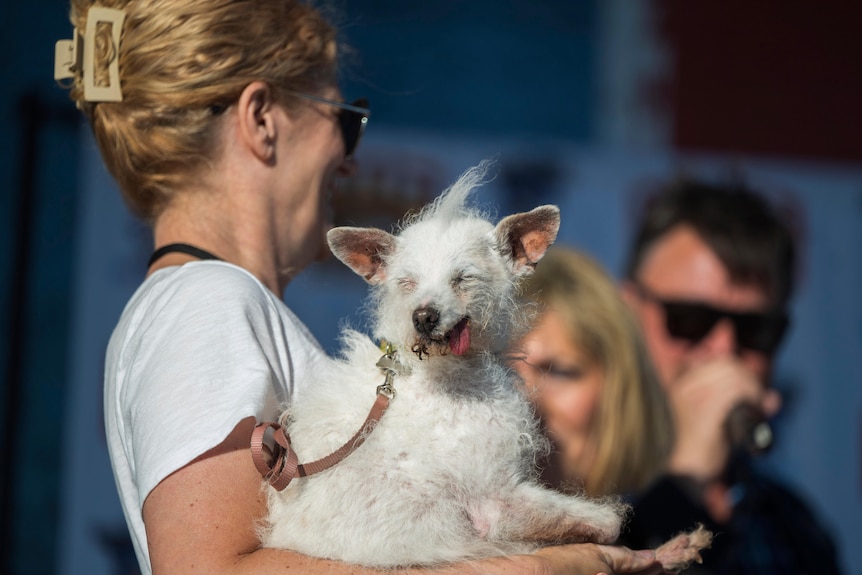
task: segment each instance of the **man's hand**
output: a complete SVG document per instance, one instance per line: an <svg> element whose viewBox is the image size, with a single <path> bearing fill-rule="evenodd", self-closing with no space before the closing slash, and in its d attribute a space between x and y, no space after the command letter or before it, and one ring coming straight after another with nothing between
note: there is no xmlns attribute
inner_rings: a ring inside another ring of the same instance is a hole
<svg viewBox="0 0 862 575"><path fill-rule="evenodd" d="M670 473L677 475L684 475L704 484L719 478L727 466L731 448L725 430L725 423L731 410L738 404L746 402L761 408L768 418L780 409L780 396L775 390L769 389L735 358L725 357L693 365L666 387L674 414L677 436L677 442L669 464Z"/></svg>

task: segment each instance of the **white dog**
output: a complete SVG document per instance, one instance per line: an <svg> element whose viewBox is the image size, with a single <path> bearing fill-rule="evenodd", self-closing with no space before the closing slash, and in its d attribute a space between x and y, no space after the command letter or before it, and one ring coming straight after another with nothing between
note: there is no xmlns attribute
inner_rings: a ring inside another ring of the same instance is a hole
<svg viewBox="0 0 862 575"><path fill-rule="evenodd" d="M375 567L426 565L503 554L530 552L550 543L586 541L610 543L617 538L626 507L613 500L597 501L552 491L536 483L535 458L547 446L515 374L500 360L510 336L525 329L527 312L516 299L519 281L530 273L557 236L560 210L551 205L506 217L495 226L465 201L484 176L485 163L467 172L434 203L403 223L397 236L375 228L335 228L327 234L332 253L373 286L374 336L391 344L396 351L385 356L369 338L352 330L344 333L345 357L323 368L290 406L282 419L292 450L302 463L322 458L344 446L351 453L327 470L306 476L300 471L283 491L268 487L269 516L260 533L263 546L292 549L301 553ZM363 426L380 385L390 404L375 425Z"/></svg>

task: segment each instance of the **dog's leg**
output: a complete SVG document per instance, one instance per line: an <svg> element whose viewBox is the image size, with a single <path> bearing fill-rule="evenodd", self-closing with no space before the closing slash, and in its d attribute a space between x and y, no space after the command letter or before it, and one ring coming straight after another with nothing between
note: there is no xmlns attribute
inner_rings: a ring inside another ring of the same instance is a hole
<svg viewBox="0 0 862 575"><path fill-rule="evenodd" d="M491 539L503 541L533 541L544 544L570 542L612 543L617 539L627 507L617 500L593 500L582 497L561 494L534 484L524 483L518 485L505 497L484 503L472 513L474 524Z"/></svg>

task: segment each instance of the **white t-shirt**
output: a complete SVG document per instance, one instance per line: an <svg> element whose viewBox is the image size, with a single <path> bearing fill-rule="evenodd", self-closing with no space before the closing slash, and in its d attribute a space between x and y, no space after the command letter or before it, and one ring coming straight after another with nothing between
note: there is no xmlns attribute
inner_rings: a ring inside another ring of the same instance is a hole
<svg viewBox="0 0 862 575"><path fill-rule="evenodd" d="M151 490L164 478L223 441L241 420L251 416L260 421L274 421L279 407L289 399L315 364L326 357L316 340L284 303L244 269L223 262L203 261L158 270L143 283L127 305L112 336L107 351L104 396L106 435L115 478L140 566L144 575L152 573L141 507Z"/></svg>

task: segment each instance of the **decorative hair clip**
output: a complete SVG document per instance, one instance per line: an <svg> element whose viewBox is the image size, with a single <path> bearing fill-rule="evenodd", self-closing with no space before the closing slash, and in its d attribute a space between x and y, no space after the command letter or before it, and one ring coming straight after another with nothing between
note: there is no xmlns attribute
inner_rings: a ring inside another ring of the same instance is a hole
<svg viewBox="0 0 862 575"><path fill-rule="evenodd" d="M123 99L119 77L119 46L125 15L125 11L95 6L88 8L86 29L83 38L75 27L73 40L59 40L55 46L55 59L54 76L55 80L73 78L77 72L82 71L84 84L84 100L91 102L119 102ZM111 36L113 48L108 65L108 78L109 82L108 86L95 85L96 32L98 23L107 23L111 25Z"/></svg>

